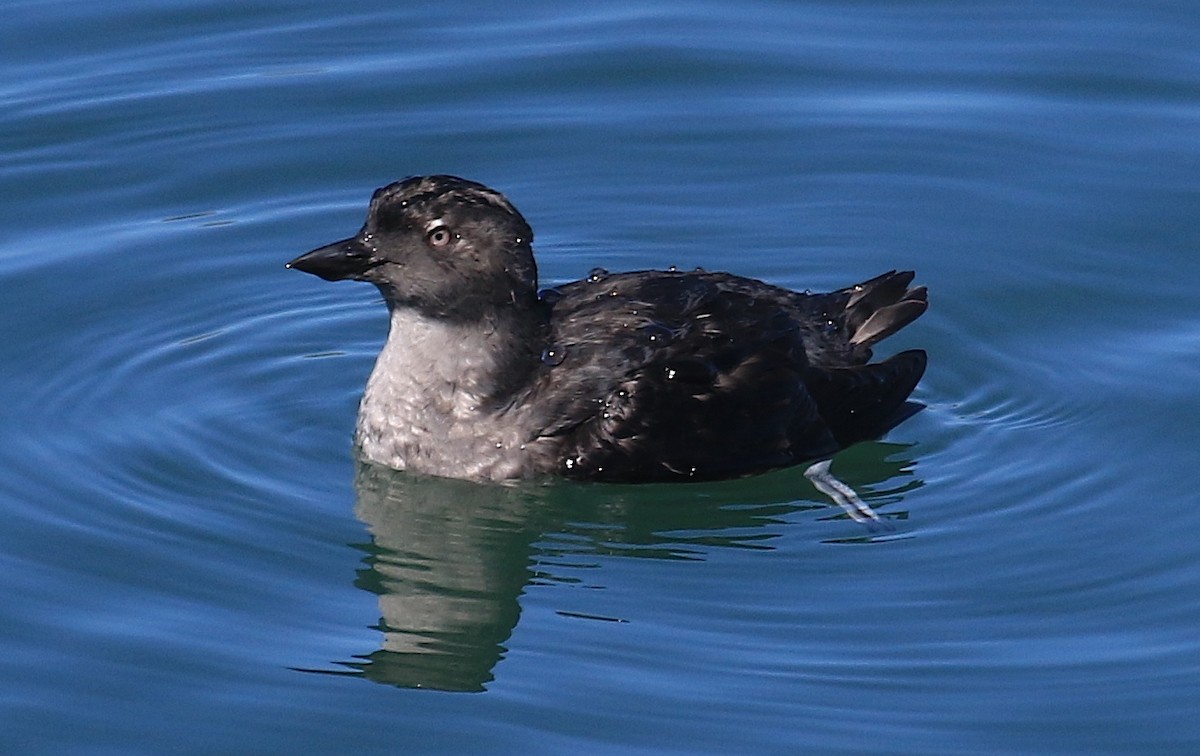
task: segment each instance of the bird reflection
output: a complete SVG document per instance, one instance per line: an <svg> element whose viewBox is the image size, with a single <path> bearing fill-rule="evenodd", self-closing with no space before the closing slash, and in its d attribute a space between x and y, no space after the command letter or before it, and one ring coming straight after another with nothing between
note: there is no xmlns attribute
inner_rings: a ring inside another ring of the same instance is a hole
<svg viewBox="0 0 1200 756"><path fill-rule="evenodd" d="M355 585L378 596L382 642L377 651L340 663L341 672L400 687L458 691L484 691L520 618L520 597L527 588L574 584L573 569L598 555L698 561L717 548L771 549L770 541L782 535L788 516L803 510L819 510L832 518L845 518L841 511L821 504L815 490L812 501L795 500L796 491L805 491L800 470L785 470L747 480L716 483L633 486L567 484L505 486L414 476L363 462L356 473L357 515L370 529L371 539ZM877 442L858 445L846 453L854 485L871 487L870 503L893 521L906 518L904 512L892 511L904 492L922 485L910 472L906 445ZM871 541L871 535L841 540ZM589 570L589 582L597 580L596 570Z"/></svg>

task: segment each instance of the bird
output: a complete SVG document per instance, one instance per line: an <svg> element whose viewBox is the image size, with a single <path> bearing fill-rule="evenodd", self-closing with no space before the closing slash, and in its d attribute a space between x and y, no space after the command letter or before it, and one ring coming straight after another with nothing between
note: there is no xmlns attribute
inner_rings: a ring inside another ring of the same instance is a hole
<svg viewBox="0 0 1200 756"><path fill-rule="evenodd" d="M425 175L397 181L374 191L363 227L353 236L303 253L285 266L331 281L348 279L375 284L390 312L390 329L361 397L354 446L366 462L425 475L495 482L548 478L625 483L717 480L741 477L808 462L805 477L860 522L880 521L878 514L828 469L834 454L858 442L879 437L921 408L908 400L927 367L926 351L915 348L872 362L872 347L918 318L928 308L927 288L911 286L915 273L894 270L829 293L800 292L725 272L670 269L610 273L597 267L580 280L539 290L531 226L505 195L481 183L449 175Z"/></svg>

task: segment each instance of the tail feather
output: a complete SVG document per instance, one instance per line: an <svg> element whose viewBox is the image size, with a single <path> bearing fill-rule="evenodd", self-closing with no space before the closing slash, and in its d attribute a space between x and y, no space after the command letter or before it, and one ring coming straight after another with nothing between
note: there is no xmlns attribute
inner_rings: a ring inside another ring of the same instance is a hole
<svg viewBox="0 0 1200 756"><path fill-rule="evenodd" d="M853 346L871 346L898 331L921 315L927 308L927 302L923 301L905 299L877 310L860 326L854 332L849 341Z"/></svg>
<svg viewBox="0 0 1200 756"><path fill-rule="evenodd" d="M907 288L916 274L911 271L889 272L844 290L849 296L845 306L845 321L850 331L849 343L856 347L869 347L895 333L919 317L928 308L928 292L925 286Z"/></svg>

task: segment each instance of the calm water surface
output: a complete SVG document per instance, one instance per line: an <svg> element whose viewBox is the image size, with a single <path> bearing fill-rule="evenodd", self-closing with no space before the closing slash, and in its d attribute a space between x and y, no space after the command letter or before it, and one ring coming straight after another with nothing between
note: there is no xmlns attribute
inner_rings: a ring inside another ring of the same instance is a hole
<svg viewBox="0 0 1200 756"><path fill-rule="evenodd" d="M1200 551L1196 464L1200 430L1200 17L1191 3L789 3L443 4L143 2L17 2L8 1L0 31L0 324L0 752L9 753L1092 753L1200 751ZM593 267L705 266L816 291L909 266L932 291L932 309L887 348L926 347L932 365L916 396L929 407L880 442L855 446L833 464L895 527L877 535L844 518L794 470L720 484L640 487L553 485L500 488L410 477L355 464L349 443L357 399L387 326L383 307L369 286L325 284L281 267L295 254L354 231L375 186L421 172L455 172L502 188L533 223L544 283L576 279Z"/></svg>

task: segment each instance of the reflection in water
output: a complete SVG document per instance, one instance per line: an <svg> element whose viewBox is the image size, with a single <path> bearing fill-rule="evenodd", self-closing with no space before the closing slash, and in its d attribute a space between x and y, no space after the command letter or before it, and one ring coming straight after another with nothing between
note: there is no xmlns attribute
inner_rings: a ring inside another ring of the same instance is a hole
<svg viewBox="0 0 1200 756"><path fill-rule="evenodd" d="M384 638L382 648L355 664L367 678L402 686L480 692L503 652L503 644L517 623L519 612L518 596L531 578L530 545L537 534L531 515L536 509L539 491L407 475L374 465L360 464L356 479L357 515L367 524L373 537L357 585L378 595Z"/></svg>
<svg viewBox="0 0 1200 756"><path fill-rule="evenodd" d="M356 585L377 595L381 614L382 648L343 665L353 674L392 685L452 691L483 691L520 616L519 598L525 587L574 583L570 575L596 555L700 560L714 548L770 548L769 541L782 535L787 515L812 508L845 519L841 511L823 504L796 468L745 480L714 483L630 486L566 484L499 486L409 475L362 463L356 476L357 512L373 536ZM886 518L903 519L906 515L889 510L904 492L921 485L910 473L906 445L861 443L846 454L853 473L847 479L859 487L896 479L898 486L866 497ZM797 493L813 497L811 502L795 500ZM865 534L850 540L869 542L872 536Z"/></svg>

